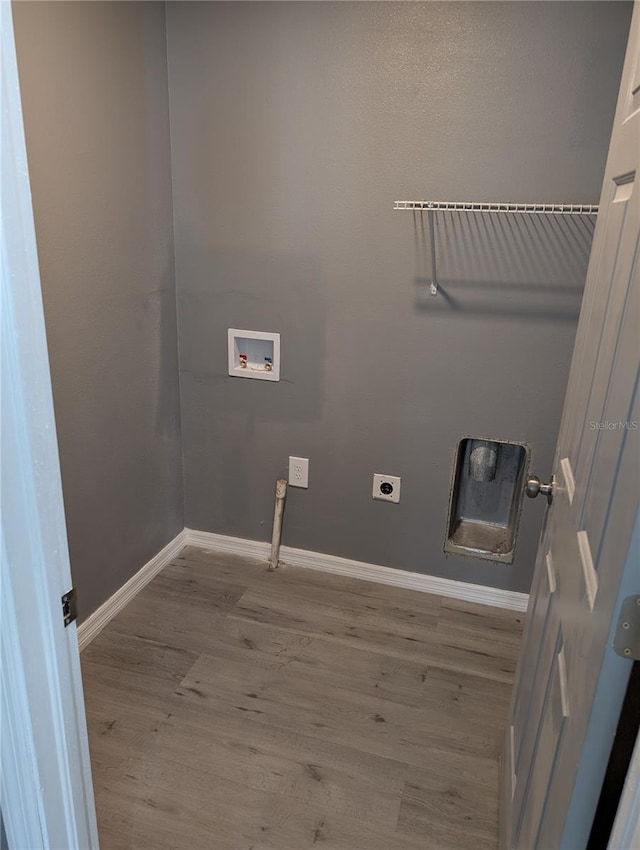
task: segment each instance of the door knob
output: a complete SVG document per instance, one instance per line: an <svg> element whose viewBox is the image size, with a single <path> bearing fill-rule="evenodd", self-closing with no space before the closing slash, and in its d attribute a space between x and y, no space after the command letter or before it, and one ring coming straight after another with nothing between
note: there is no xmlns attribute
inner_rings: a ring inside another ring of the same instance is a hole
<svg viewBox="0 0 640 850"><path fill-rule="evenodd" d="M525 488L525 492L528 497L534 498L540 494L546 496L548 505L551 505L553 497L554 477L552 475L548 484L542 483L539 477L533 475L528 477Z"/></svg>

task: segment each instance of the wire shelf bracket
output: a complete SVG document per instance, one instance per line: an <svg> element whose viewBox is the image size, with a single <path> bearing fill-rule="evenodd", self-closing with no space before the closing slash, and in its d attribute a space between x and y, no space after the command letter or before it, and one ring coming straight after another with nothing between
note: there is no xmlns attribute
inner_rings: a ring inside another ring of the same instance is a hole
<svg viewBox="0 0 640 850"><path fill-rule="evenodd" d="M428 216L431 252L431 272L430 295L437 295L438 289L435 244L435 212L488 213L548 215L596 216L598 212L598 205L588 204L543 204L509 203L457 202L419 200L421 201L397 200L394 204L394 210L401 211L426 212Z"/></svg>

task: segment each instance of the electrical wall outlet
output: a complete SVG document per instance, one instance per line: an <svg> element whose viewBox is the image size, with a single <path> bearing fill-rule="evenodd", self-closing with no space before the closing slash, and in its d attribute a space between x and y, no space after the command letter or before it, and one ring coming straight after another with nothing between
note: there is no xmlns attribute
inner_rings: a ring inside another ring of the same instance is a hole
<svg viewBox="0 0 640 850"><path fill-rule="evenodd" d="M373 478L373 488L372 493L373 499L386 501L394 503L399 503L400 499L401 483L401 478L396 476L374 473Z"/></svg>
<svg viewBox="0 0 640 850"><path fill-rule="evenodd" d="M307 458L293 457L289 456L289 486L304 488L308 488L309 461Z"/></svg>

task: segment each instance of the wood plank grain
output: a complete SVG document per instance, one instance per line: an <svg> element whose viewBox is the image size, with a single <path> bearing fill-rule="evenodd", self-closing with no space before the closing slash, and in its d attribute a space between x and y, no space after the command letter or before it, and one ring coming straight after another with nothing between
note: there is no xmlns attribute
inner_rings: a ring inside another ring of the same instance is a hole
<svg viewBox="0 0 640 850"><path fill-rule="evenodd" d="M396 822L407 771L406 764L365 753L357 749L260 723L254 723L240 713L221 717L206 710L206 706L183 704L175 706L170 718L162 721L157 729L152 730L132 741L128 760L121 770L142 779L139 766L141 760L151 764L160 758L170 766L187 764L194 769L238 784L243 787L287 795L305 804L316 805L366 823L376 823L385 828Z"/></svg>
<svg viewBox="0 0 640 850"><path fill-rule="evenodd" d="M336 600L330 603L316 598L315 594L293 599L275 590L261 588L249 588L230 613L231 617L265 623L282 629L321 637L338 644L354 646L365 645L379 652L399 658L445 667L478 676L483 676L501 682L511 683L514 675L514 649L491 641L490 636L475 632L468 634L459 629L452 635L447 624L440 625L439 608L418 611L379 604L372 605L359 603L348 594L343 609ZM510 639L517 647L517 640Z"/></svg>
<svg viewBox="0 0 640 850"><path fill-rule="evenodd" d="M411 769L407 779L397 826L398 832L432 843L441 850L460 850L467 847L476 850L494 850L497 846L497 833L498 803L496 794L488 794L486 788L460 778L454 779L434 769ZM497 785L497 761L492 774Z"/></svg>
<svg viewBox="0 0 640 850"><path fill-rule="evenodd" d="M520 614L288 566L270 574L262 562L187 548L112 621L81 656L102 850L312 850L317 846L345 850L496 850L497 761L521 632Z"/></svg>
<svg viewBox="0 0 640 850"><path fill-rule="evenodd" d="M114 777L101 789L98 812L103 850L212 850L310 850L319 846L337 850L436 850L435 845L430 845L419 839L357 820L327 809L313 801L302 802L287 795L257 790L184 764L168 763L162 759L138 763L137 774L127 773L117 782Z"/></svg>
<svg viewBox="0 0 640 850"><path fill-rule="evenodd" d="M152 696L157 692L161 694L171 692L175 683L179 682L199 656L195 652L168 644L144 639L134 635L118 633L115 629L107 628L83 652L81 658L85 695L85 701L91 701L93 682L110 682L113 688L124 690L133 695L150 692Z"/></svg>
<svg viewBox="0 0 640 850"><path fill-rule="evenodd" d="M202 655L174 693L186 702L201 705L205 712L222 716L242 712L252 720L354 747L366 752L396 759L419 766L430 750L438 749L497 758L501 737L497 729L482 716L461 723L445 709L426 711L335 686L329 675L315 681L289 674L277 664L251 666L245 663Z"/></svg>

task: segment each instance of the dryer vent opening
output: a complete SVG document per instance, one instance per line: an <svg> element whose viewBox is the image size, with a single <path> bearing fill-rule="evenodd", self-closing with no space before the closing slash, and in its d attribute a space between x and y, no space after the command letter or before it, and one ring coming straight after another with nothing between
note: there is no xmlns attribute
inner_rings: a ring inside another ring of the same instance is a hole
<svg viewBox="0 0 640 850"><path fill-rule="evenodd" d="M458 554L505 563L513 562L524 489L529 465L529 447L525 444L469 437L461 440L456 452L453 470L446 538L444 548L445 553Z"/></svg>

